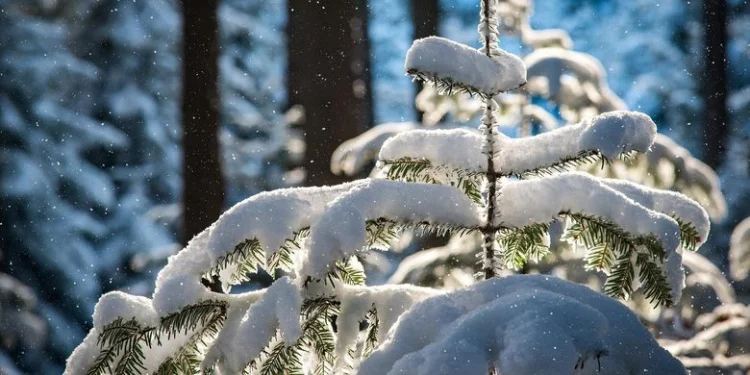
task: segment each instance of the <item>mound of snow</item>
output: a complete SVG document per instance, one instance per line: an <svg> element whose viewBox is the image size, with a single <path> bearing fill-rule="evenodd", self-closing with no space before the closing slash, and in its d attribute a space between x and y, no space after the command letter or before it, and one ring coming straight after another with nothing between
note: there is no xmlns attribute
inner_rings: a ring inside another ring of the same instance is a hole
<svg viewBox="0 0 750 375"><path fill-rule="evenodd" d="M402 316L381 347L362 363L359 375L408 374L418 375L487 374L492 365L501 374L660 374L686 374L682 364L660 346L628 308L616 300L597 293L583 286L552 277L523 275L489 280L459 291L426 299Z"/></svg>

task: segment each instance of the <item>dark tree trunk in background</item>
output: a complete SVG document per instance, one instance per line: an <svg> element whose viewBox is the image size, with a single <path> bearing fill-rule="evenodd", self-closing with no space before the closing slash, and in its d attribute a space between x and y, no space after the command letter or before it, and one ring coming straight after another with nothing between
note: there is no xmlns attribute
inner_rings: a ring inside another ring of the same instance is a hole
<svg viewBox="0 0 750 375"><path fill-rule="evenodd" d="M343 178L332 174L329 167L332 153L344 141L361 133L372 124L372 107L367 30L368 9L366 0L352 0L329 2L305 1L288 1L288 82L289 106L300 104L304 107L306 119L303 128L307 149L304 165L307 172L306 184L311 185L333 184L342 182Z"/></svg>
<svg viewBox="0 0 750 375"><path fill-rule="evenodd" d="M219 0L183 0L183 39L182 78L183 174L183 244L213 223L219 216L223 209L225 194L224 183L221 171L218 133L219 129L218 58L219 51L217 13Z"/></svg>
<svg viewBox="0 0 750 375"><path fill-rule="evenodd" d="M706 148L704 157L707 164L714 168L718 167L724 159L726 148L727 136L729 132L729 122L727 108L727 57L726 53L727 37L727 18L728 6L725 0L703 0L703 9L704 41L705 49L704 70L701 80L701 93L705 107L703 120L706 140Z"/></svg>
<svg viewBox="0 0 750 375"><path fill-rule="evenodd" d="M414 39L418 39L439 34L438 33L439 21L440 12L439 7L439 0L411 0L411 15L414 26ZM421 91L423 83L415 81L415 93L417 94ZM418 119L421 120L423 113L415 107Z"/></svg>

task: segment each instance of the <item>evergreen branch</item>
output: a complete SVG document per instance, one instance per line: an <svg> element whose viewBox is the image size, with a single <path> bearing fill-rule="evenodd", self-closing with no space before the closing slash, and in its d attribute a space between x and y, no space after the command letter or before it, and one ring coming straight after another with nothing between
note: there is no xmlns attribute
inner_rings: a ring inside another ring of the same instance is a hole
<svg viewBox="0 0 750 375"><path fill-rule="evenodd" d="M347 284L354 285L364 285L366 280L366 275L362 270L352 266L350 260L348 259L344 261L336 261L334 269L331 273L331 276L342 281Z"/></svg>
<svg viewBox="0 0 750 375"><path fill-rule="evenodd" d="M628 250L617 258L616 262L607 278L605 282L605 293L610 296L617 298L626 299L633 293L633 282L635 275L635 270L631 260L632 253Z"/></svg>
<svg viewBox="0 0 750 375"><path fill-rule="evenodd" d="M396 226L395 222L383 220L374 220L366 222L366 230L367 234L366 247L381 249L385 250L389 249L392 243L397 240L401 231Z"/></svg>
<svg viewBox="0 0 750 375"><path fill-rule="evenodd" d="M636 257L636 264L639 268L639 279L643 287L644 293L651 303L662 304L666 306L671 306L674 302L671 293L671 289L666 277L660 267L646 254L638 253Z"/></svg>
<svg viewBox="0 0 750 375"><path fill-rule="evenodd" d="M419 71L415 69L411 69L406 72L417 80L424 82L428 82L434 85L439 93L447 95L452 95L455 93L465 92L472 96L476 95L484 99L490 99L501 92L485 93L478 88L459 82L454 81L450 78L442 78L434 74Z"/></svg>
<svg viewBox="0 0 750 375"><path fill-rule="evenodd" d="M97 340L97 344L101 349L87 375L100 375L114 373L137 374L139 369L144 369L143 364L144 357L143 348L139 345L143 341L150 348L154 331L154 327L142 327L134 318L127 321L120 317L104 327Z"/></svg>
<svg viewBox="0 0 750 375"><path fill-rule="evenodd" d="M545 242L547 233L549 229L549 224L545 223L539 223L516 229L508 229L501 231L499 236L496 236L500 250L500 264L508 268L517 270L522 268L530 260L536 263L549 254L549 247Z"/></svg>
<svg viewBox="0 0 750 375"><path fill-rule="evenodd" d="M518 171L505 171L505 173L515 177L523 179L531 177L537 177L550 176L559 173L566 172L586 164L593 164L599 162L602 164L602 168L610 161L602 155L598 150L582 150L575 156L569 157L565 157L551 164L537 167L533 169Z"/></svg>
<svg viewBox="0 0 750 375"><path fill-rule="evenodd" d="M370 355L375 349L378 343L377 336L379 332L380 328L380 321L374 304L372 308L368 313L367 318L369 325L365 341L364 356L366 357Z"/></svg>
<svg viewBox="0 0 750 375"><path fill-rule="evenodd" d="M485 174L482 172L471 171L442 165L434 165L427 159L422 158L418 159L405 157L395 160L381 160L378 164L381 171L384 172L387 179L391 180L437 184L446 184L461 189L470 199L476 203L481 202L482 198L480 186Z"/></svg>
<svg viewBox="0 0 750 375"><path fill-rule="evenodd" d="M605 283L605 293L616 298L628 298L633 293L633 283L637 265L639 280L643 287L644 294L652 303L670 305L674 302L671 296L671 289L659 265L665 261L667 254L660 242L653 235L643 236L633 236L615 224L605 219L583 214L574 214L566 212L560 214L570 218L573 222L566 234L566 238L582 244L587 248L586 261L586 268L609 273ZM636 264L631 260L636 253Z"/></svg>
<svg viewBox="0 0 750 375"><path fill-rule="evenodd" d="M161 323L159 329L159 335L166 334L167 339L171 339L181 334L187 334L202 327L211 327L219 316L222 321L226 315L227 303L222 301L214 300L206 300L195 304L184 307L181 311L173 313L161 319ZM214 333L218 333L217 329Z"/></svg>
<svg viewBox="0 0 750 375"><path fill-rule="evenodd" d="M302 360L302 353L296 345L292 346L286 346L283 342L279 342L271 349L261 367L259 373L261 375L304 375Z"/></svg>
<svg viewBox="0 0 750 375"><path fill-rule="evenodd" d="M217 262L217 266L208 271L203 277L210 280L214 276L219 276L223 270L234 268L227 282L232 285L240 284L251 280L253 275L258 273L261 269L265 269L272 274L274 270L278 269L289 270L293 269L293 253L301 249L302 243L309 234L309 228L305 227L297 231L291 239L287 239L280 248L266 259L266 254L260 242L256 238L246 239L235 246L234 250L221 257Z"/></svg>
<svg viewBox="0 0 750 375"><path fill-rule="evenodd" d="M300 230L295 233L293 238L286 241L277 252L273 253L267 260L267 266L269 271L277 269L282 269L289 272L294 266L292 257L294 253L302 249L302 242L309 236L310 228L308 227Z"/></svg>
<svg viewBox="0 0 750 375"><path fill-rule="evenodd" d="M696 251L698 245L702 240L697 230L693 224L689 222L683 221L680 217L673 216L673 219L675 219L679 225L681 238L681 244L683 248L689 251Z"/></svg>
<svg viewBox="0 0 750 375"><path fill-rule="evenodd" d="M215 308L213 314L200 329L193 333L189 340L173 355L160 365L155 374L156 375L169 375L173 374L190 375L199 373L201 363L203 354L200 349L200 345L205 347L209 338L216 337L221 329L226 318L226 307L222 308Z"/></svg>

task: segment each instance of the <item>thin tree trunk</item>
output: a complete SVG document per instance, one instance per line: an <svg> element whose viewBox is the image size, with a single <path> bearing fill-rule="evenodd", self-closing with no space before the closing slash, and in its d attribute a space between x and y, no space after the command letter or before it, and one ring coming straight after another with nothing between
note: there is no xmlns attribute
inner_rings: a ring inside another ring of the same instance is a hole
<svg viewBox="0 0 750 375"><path fill-rule="evenodd" d="M729 121L727 109L727 57L726 52L727 38L727 4L725 0L703 0L703 9L704 41L705 49L704 70L701 80L701 93L703 97L705 107L703 116L706 141L705 160L707 164L714 168L719 167L725 157L727 137L729 132Z"/></svg>
<svg viewBox="0 0 750 375"><path fill-rule="evenodd" d="M411 15L414 26L414 39L419 39L438 34L439 20L440 13L438 0L411 0ZM421 91L423 83L419 81L414 81L416 95ZM415 107L417 118L421 120L424 113Z"/></svg>
<svg viewBox="0 0 750 375"><path fill-rule="evenodd" d="M329 169L331 154L342 142L364 132L372 123L372 101L369 62L369 47L367 35L368 8L366 0L348 0L323 5L318 2L288 1L288 85L289 105L301 104L305 111L305 121L303 128L308 151L304 163L307 173L306 184L311 185L336 184L343 181L343 177L335 176Z"/></svg>
<svg viewBox="0 0 750 375"><path fill-rule="evenodd" d="M181 102L183 134L183 229L182 242L185 243L214 222L222 212L225 198L225 191L223 177L221 171L218 133L219 129L218 59L219 51L217 13L219 0L182 0L183 9L182 98Z"/></svg>

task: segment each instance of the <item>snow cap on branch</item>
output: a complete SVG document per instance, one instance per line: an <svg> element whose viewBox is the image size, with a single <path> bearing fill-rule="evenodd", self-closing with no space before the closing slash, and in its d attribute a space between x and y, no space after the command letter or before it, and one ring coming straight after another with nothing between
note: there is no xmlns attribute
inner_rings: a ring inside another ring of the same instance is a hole
<svg viewBox="0 0 750 375"><path fill-rule="evenodd" d="M158 274L154 296L154 306L161 316L174 312L187 305L210 298L225 299L224 295L208 291L200 282L202 276L218 263L219 259L235 250L236 246L246 240L257 239L267 258L276 252L287 240L293 238L295 233L312 225L323 212L327 204L340 194L347 191L362 181L327 187L293 188L261 193L238 203L223 214L215 223L192 239L184 250L169 258L168 265Z"/></svg>
<svg viewBox="0 0 750 375"><path fill-rule="evenodd" d="M511 139L501 134L496 134L494 163L498 172L510 174L522 174L528 171L554 166L566 160L579 158L582 153L595 152L608 159L612 159L622 154L634 151L646 152L656 136L656 126L648 116L639 112L617 111L607 113L533 137ZM478 132L466 129L457 129L442 131L420 129L403 132L387 140L380 151L380 160L386 162L402 159L426 159L434 166L443 165L478 172L486 171L487 160L481 152L482 137Z"/></svg>
<svg viewBox="0 0 750 375"><path fill-rule="evenodd" d="M646 208L617 190L609 187L599 179L583 173L566 173L542 179L519 181L508 181L497 201L498 212L495 220L505 226L521 228L532 224L549 222L563 213L583 214L604 219L615 224L635 237L644 236L653 236L658 240L667 256L663 265L670 288L673 301L679 300L684 283L684 273L679 252L681 239L679 225L674 219L664 214ZM556 197L541 200L537 197Z"/></svg>
<svg viewBox="0 0 750 375"><path fill-rule="evenodd" d="M490 57L471 47L443 38L434 36L416 40L407 53L405 67L407 73L428 80L434 81L440 87L451 87L490 96L520 87L526 83L526 69L521 59L498 48L495 53Z"/></svg>
<svg viewBox="0 0 750 375"><path fill-rule="evenodd" d="M410 374L419 375L486 374L492 365L502 374L538 374L569 373L596 374L599 370L596 361L600 361L601 373L631 373L680 374L685 372L681 364L657 343L632 312L620 302L595 292L586 287L548 276L511 276L482 282L468 288L427 299L410 309L390 332L388 340L361 365L358 375L381 375Z"/></svg>
<svg viewBox="0 0 750 375"><path fill-rule="evenodd" d="M450 186L382 180L363 180L361 184L353 188L332 202L317 224L311 227L310 248L301 274L322 278L328 269L335 261L346 258L354 252L359 250L366 244L367 230L367 221L383 218L400 223L415 223L427 222L436 226L476 227L482 224L479 213L466 195L460 190Z"/></svg>
<svg viewBox="0 0 750 375"><path fill-rule="evenodd" d="M601 179L600 181L607 186L622 193L639 204L651 210L659 212L678 219L693 226L696 230L697 234L696 243L699 246L706 242L710 229L710 222L707 211L695 201L680 193L671 191L651 188L625 180L615 179Z"/></svg>

